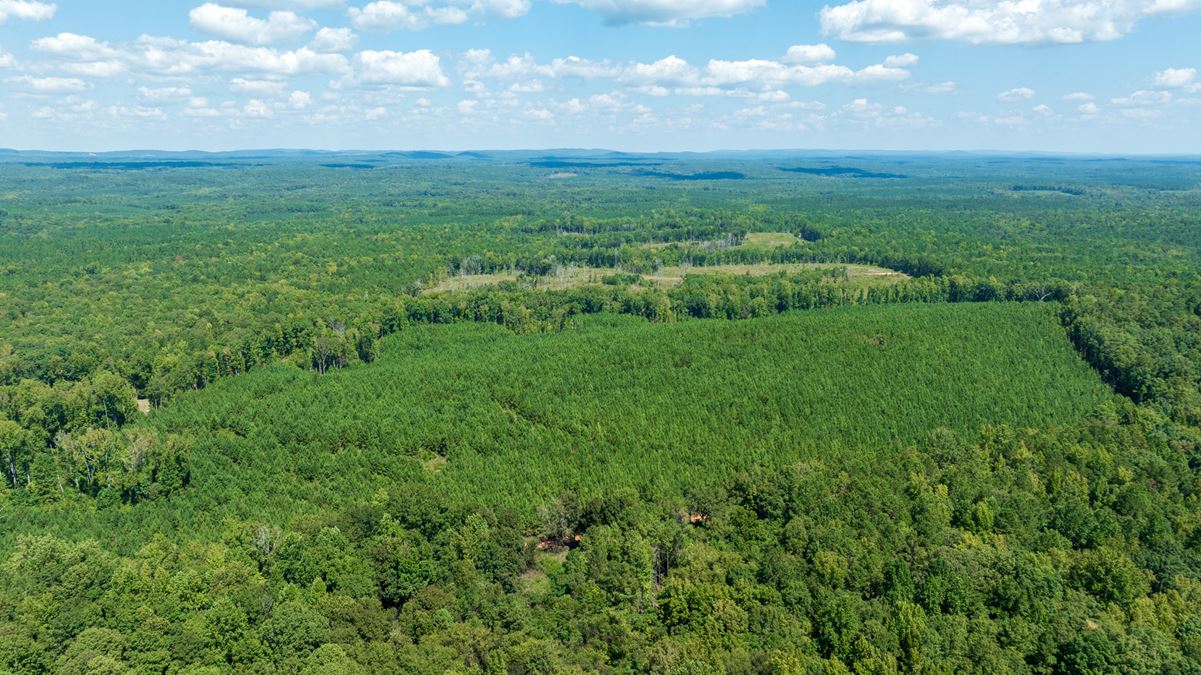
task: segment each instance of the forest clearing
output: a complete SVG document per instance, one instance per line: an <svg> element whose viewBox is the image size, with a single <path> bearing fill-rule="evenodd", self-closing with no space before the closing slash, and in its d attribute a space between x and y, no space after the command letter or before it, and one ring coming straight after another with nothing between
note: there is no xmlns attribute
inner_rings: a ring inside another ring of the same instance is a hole
<svg viewBox="0 0 1201 675"><path fill-rule="evenodd" d="M643 274L633 274L616 268L560 267L545 275L534 277L515 271L486 274L461 274L443 279L426 291L441 292L479 289L507 282L523 282L530 287L548 290L560 290L590 285L610 284L633 285L644 282L668 288L680 285L687 275L715 275L760 277L778 274L794 274L813 271L846 272L829 276L829 283L845 284L855 286L878 285L907 279L908 275L881 267L864 265L827 263L767 263L763 264L733 264L710 266L668 266Z"/></svg>

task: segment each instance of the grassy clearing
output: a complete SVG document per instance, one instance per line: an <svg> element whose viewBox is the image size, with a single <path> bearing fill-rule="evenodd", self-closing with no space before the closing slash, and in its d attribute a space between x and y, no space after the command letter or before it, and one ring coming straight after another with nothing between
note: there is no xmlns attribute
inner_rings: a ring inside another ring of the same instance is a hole
<svg viewBox="0 0 1201 675"><path fill-rule="evenodd" d="M906 274L881 267L832 263L784 263L780 264L736 264L715 266L665 267L654 273L640 275L644 282L670 288L681 284L688 275L766 276L781 273L793 274L821 270L847 269L846 279L831 278L831 283L849 283L855 285L885 285L908 279ZM541 289L558 290L600 284L605 276L621 274L621 270L613 268L563 267L558 273L542 277L526 278L534 286ZM516 271L491 274L453 276L443 279L426 291L431 292L463 291L493 286L505 282L517 282L521 277Z"/></svg>
<svg viewBox="0 0 1201 675"><path fill-rule="evenodd" d="M805 241L794 234L785 232L753 232L747 234L740 245L731 247L735 249L766 250L789 247ZM702 246L715 243L691 240L678 242L653 242L640 244L640 248L653 251L662 250L674 246Z"/></svg>
<svg viewBox="0 0 1201 675"><path fill-rule="evenodd" d="M441 292L471 290L495 285L503 282L516 281L519 276L517 272L502 272L504 273L465 275L457 275L443 279L433 286L427 289L427 292Z"/></svg>
<svg viewBox="0 0 1201 675"><path fill-rule="evenodd" d="M539 289L560 290L582 286L601 284L604 276L619 273L617 269L609 268L573 267L562 267L557 273L538 277L523 277L532 285ZM489 287L505 282L515 282L523 278L517 271L511 271L492 274L462 275L445 278L427 291L432 292L458 291Z"/></svg>
<svg viewBox="0 0 1201 675"><path fill-rule="evenodd" d="M905 274L884 268L864 265L849 265L833 263L785 263L783 264L738 264L702 267L665 267L657 273L643 276L647 280L669 287L679 285L689 274L741 276L767 276L780 273L794 274L817 270L828 270L847 269L847 279L832 279L831 282L877 283L882 284L893 283L910 278Z"/></svg>
<svg viewBox="0 0 1201 675"><path fill-rule="evenodd" d="M779 248L788 247L803 241L794 234L783 232L753 232L746 235L744 242L740 248Z"/></svg>

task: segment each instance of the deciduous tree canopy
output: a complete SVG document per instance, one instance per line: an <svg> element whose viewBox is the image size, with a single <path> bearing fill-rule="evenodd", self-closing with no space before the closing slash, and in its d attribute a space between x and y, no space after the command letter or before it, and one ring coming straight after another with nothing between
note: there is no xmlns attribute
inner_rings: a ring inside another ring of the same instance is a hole
<svg viewBox="0 0 1201 675"><path fill-rule="evenodd" d="M1201 673L1201 168L1188 162L1058 160L1037 162L985 157L865 157L838 177L778 170L806 162L704 158L674 160L678 182L597 165L564 182L528 162L372 159L378 170L343 172L302 158L189 164L21 163L0 159L0 672L509 672L857 672Z"/></svg>

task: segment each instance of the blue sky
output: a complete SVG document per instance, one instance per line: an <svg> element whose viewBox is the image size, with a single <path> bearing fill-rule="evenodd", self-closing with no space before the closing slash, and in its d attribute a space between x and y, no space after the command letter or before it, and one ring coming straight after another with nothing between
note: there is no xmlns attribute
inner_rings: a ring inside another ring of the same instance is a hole
<svg viewBox="0 0 1201 675"><path fill-rule="evenodd" d="M0 0L0 147L90 151L141 148L212 150L273 147L347 149L600 147L641 151L766 148L1022 150L1121 153L1201 153L1201 0L829 0L828 4L791 0L111 0Z"/></svg>

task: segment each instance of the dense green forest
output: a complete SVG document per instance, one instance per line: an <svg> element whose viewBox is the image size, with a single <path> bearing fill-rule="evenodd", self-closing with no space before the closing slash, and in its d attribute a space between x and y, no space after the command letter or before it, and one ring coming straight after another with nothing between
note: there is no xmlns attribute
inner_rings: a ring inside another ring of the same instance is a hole
<svg viewBox="0 0 1201 675"><path fill-rule="evenodd" d="M0 165L0 672L726 672L749 673L888 672L1201 673L1201 162L959 155L558 155L507 152L452 156L301 154L90 157L8 154Z"/></svg>
<svg viewBox="0 0 1201 675"><path fill-rule="evenodd" d="M124 548L147 539L139 527L164 533L219 523L226 517L283 519L304 512L320 513L360 497L418 482L452 503L475 503L520 514L515 526L536 527L538 507L568 494L588 499L621 490L675 498L715 476L754 466L782 469L803 459L875 448L900 450L938 429L969 436L988 423L1022 428L1082 419L1110 399L1105 387L1075 355L1046 306L993 303L960 308L945 304L820 310L745 322L690 322L667 325L626 318L596 317L559 333L522 336L488 324L414 327L384 341L377 362L322 375L281 364L227 380L181 399L125 431L140 437L188 439L192 482L180 495L133 508L96 508L90 495L109 490L114 501L122 489L120 455L108 457L118 470L101 467L91 489L80 495L44 479L14 495L13 508L43 531L106 533Z"/></svg>

